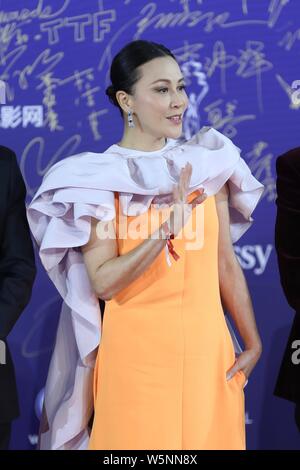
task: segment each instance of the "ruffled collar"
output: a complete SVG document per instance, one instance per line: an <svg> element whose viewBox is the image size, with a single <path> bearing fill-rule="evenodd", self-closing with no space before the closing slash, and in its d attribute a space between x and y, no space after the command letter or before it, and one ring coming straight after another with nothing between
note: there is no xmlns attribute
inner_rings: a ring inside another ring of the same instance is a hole
<svg viewBox="0 0 300 470"><path fill-rule="evenodd" d="M149 156L162 154L167 150L177 145L178 141L179 140L168 138L167 139L166 143L161 149L154 151L144 151L135 149L131 149L126 147L121 146L117 143L113 144L106 149L103 153L116 154L122 156L120 155L130 158L134 158L142 156L146 157Z"/></svg>

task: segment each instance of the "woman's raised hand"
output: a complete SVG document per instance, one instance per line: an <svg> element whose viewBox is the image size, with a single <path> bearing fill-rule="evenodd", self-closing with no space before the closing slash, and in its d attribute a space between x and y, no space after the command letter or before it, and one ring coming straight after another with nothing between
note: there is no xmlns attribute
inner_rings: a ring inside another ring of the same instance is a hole
<svg viewBox="0 0 300 470"><path fill-rule="evenodd" d="M197 205L203 203L207 196L204 192L204 187L198 190L199 194L189 203L187 201L188 192L192 173L192 166L188 161L180 172L179 183L173 186L173 206L168 222L171 232L173 231L175 238L187 222L192 212L192 209Z"/></svg>

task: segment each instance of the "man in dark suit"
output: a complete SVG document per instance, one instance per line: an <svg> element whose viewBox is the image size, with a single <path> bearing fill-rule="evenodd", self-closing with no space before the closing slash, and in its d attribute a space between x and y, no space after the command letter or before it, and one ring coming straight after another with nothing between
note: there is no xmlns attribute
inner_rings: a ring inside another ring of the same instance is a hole
<svg viewBox="0 0 300 470"><path fill-rule="evenodd" d="M32 287L36 273L33 248L26 216L25 201L26 189L14 152L0 145L0 344L1 348L0 363L0 450L8 449L12 422L19 414L18 400L14 368L6 339L20 315L30 299Z"/></svg>
<svg viewBox="0 0 300 470"><path fill-rule="evenodd" d="M274 393L277 396L291 401L295 403L295 420L300 433L300 355L299 351L300 329L300 146L278 157L276 162L277 178L277 214L275 232L275 244L282 287L289 305L296 311L295 316L282 361Z"/></svg>

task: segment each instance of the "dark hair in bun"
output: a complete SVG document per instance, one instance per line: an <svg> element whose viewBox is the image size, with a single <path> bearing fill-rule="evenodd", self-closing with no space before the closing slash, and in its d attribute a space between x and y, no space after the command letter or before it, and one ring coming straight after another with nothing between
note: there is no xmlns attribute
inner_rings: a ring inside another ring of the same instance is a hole
<svg viewBox="0 0 300 470"><path fill-rule="evenodd" d="M118 103L115 95L116 93L116 91L112 84L111 85L107 87L105 92L112 104L118 106Z"/></svg>
<svg viewBox="0 0 300 470"><path fill-rule="evenodd" d="M118 90L122 90L131 95L134 93L134 86L141 77L141 73L138 67L155 58L169 56L176 60L176 59L170 50L161 44L156 43L144 40L137 40L129 43L122 48L113 59L110 70L110 79L112 84L106 88L105 92L112 104L118 107L122 116L123 116L123 112L116 98L116 93Z"/></svg>

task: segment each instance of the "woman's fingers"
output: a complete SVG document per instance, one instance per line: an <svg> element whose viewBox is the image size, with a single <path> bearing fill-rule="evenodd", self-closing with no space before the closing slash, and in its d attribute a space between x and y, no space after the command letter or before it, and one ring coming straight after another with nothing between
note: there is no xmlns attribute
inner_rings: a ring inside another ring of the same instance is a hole
<svg viewBox="0 0 300 470"><path fill-rule="evenodd" d="M191 201L192 208L193 208L197 205L202 203L206 200L207 196L205 193L198 196Z"/></svg>
<svg viewBox="0 0 300 470"><path fill-rule="evenodd" d="M187 193L189 188L190 182L192 171L192 165L188 162L186 166L186 178L185 193Z"/></svg>
<svg viewBox="0 0 300 470"><path fill-rule="evenodd" d="M174 201L184 203L186 202L186 200L190 184L190 181L192 173L192 166L188 161L185 166L181 169L179 177L179 181L178 184L173 185L173 191ZM199 192L201 191L200 189Z"/></svg>
<svg viewBox="0 0 300 470"><path fill-rule="evenodd" d="M177 201L179 196L179 191L178 186L176 183L173 187L173 195L175 203Z"/></svg>
<svg viewBox="0 0 300 470"><path fill-rule="evenodd" d="M228 382L240 369L236 366L234 366L228 370L226 374L226 378Z"/></svg>
<svg viewBox="0 0 300 470"><path fill-rule="evenodd" d="M180 200L185 203L187 193L189 188L189 186L192 170L192 166L188 161L185 166L181 169L178 187L179 185L179 190Z"/></svg>
<svg viewBox="0 0 300 470"><path fill-rule="evenodd" d="M180 200L182 200L183 196L183 191L185 176L185 167L181 170L180 174L179 183L178 185L179 193Z"/></svg>
<svg viewBox="0 0 300 470"><path fill-rule="evenodd" d="M198 194L194 198L191 202L191 203L196 202L199 200L199 201L203 201L207 198L207 194L203 191L205 191L203 187L198 189L197 190Z"/></svg>

